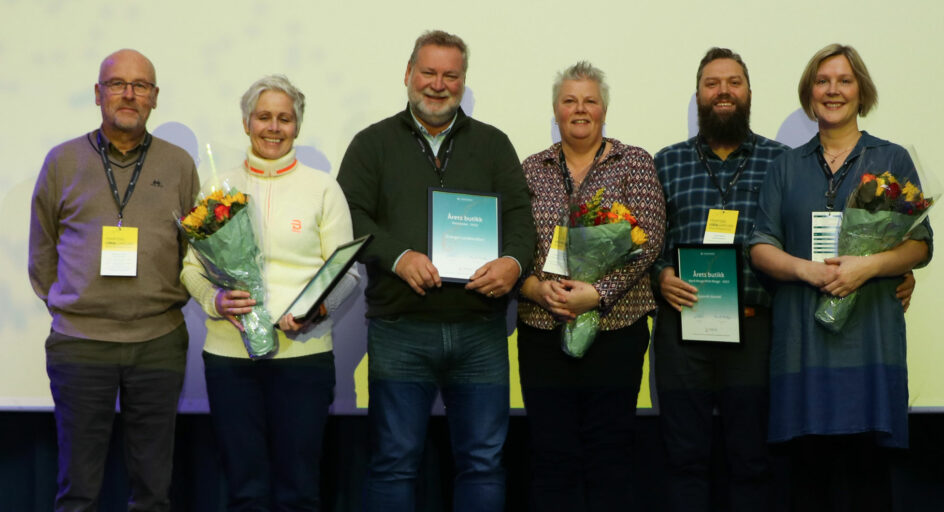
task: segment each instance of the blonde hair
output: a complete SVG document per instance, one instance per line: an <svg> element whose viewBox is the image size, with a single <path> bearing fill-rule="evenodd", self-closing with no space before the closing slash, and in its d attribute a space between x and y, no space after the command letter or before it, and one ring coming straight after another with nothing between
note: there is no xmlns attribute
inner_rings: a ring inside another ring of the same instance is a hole
<svg viewBox="0 0 944 512"><path fill-rule="evenodd" d="M798 86L799 101L806 115L812 120L816 120L815 114L812 107L812 92L817 73L822 63L829 58L840 55L844 56L849 63L858 84L859 92L859 105L858 114L864 117L878 104L878 96L877 89L864 62L858 52L851 46L833 43L818 51L809 61L800 78Z"/></svg>

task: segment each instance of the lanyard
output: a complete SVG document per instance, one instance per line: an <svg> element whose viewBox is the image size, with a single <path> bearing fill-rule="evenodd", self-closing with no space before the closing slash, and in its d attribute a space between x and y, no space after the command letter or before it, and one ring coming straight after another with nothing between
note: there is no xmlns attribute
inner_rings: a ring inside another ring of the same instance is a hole
<svg viewBox="0 0 944 512"><path fill-rule="evenodd" d="M817 151L816 155L827 181L827 190L825 196L827 204L827 211L833 211L835 206L835 200L839 189L843 182L850 172L852 159L847 159L837 172L833 173L826 161L821 151ZM855 160L861 161L866 149L864 146Z"/></svg>
<svg viewBox="0 0 944 512"><path fill-rule="evenodd" d="M135 164L134 170L127 188L126 189L123 200L119 198L118 188L116 183L110 161L107 156L106 152L105 145L102 139L101 130L97 135L97 142L105 173L114 199L118 208L118 227L122 227L123 210L129 201L141 172L151 140L151 136L147 133L141 145L141 152Z"/></svg>
<svg viewBox="0 0 944 512"><path fill-rule="evenodd" d="M721 196L722 210L726 209L726 204L731 191L738 181L750 159L750 153L742 159L726 188L722 188L718 177L710 167L706 156L702 149L700 139L695 141L695 146L699 159L704 167L716 188L719 192ZM751 142L752 148L756 141L756 136L751 133Z"/></svg>
<svg viewBox="0 0 944 512"><path fill-rule="evenodd" d="M440 187L444 187L444 175L450 159L453 148L454 141L454 137L449 136L449 143L442 161L436 156L432 154L432 150L425 139L414 130L413 133L417 140L421 151L427 158L430 163L433 167L440 181Z"/></svg>
<svg viewBox="0 0 944 512"><path fill-rule="evenodd" d="M565 190L566 190L568 197L572 195L574 191L573 181L568 168L563 150L563 146L562 144L559 154L559 159L560 167L562 172ZM597 151L591 164L591 169L597 162L605 149L606 141L605 139L601 141L601 145Z"/></svg>

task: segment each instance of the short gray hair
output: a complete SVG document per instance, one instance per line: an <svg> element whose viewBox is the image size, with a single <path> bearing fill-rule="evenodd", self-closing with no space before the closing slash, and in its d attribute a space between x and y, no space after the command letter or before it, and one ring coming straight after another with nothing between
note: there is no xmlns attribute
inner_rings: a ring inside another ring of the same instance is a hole
<svg viewBox="0 0 944 512"><path fill-rule="evenodd" d="M455 48L459 50L462 56L463 64L463 73L467 72L468 64L468 49L466 44L459 36L440 30L433 30L425 32L417 38L409 61L410 67L414 66L418 58L418 54L421 48L427 45L432 45Z"/></svg>
<svg viewBox="0 0 944 512"><path fill-rule="evenodd" d="M287 95L293 101L293 108L296 119L296 137L298 134L303 120L305 105L305 95L290 82L286 76L278 74L266 76L254 82L244 94L241 99L241 105L243 120L249 126L250 117L256 106L259 98L263 92L270 91L278 91Z"/></svg>
<svg viewBox="0 0 944 512"><path fill-rule="evenodd" d="M591 80L597 83L600 91L603 109L607 111L609 100L609 86L605 79L605 73L600 69L595 67L588 61L580 61L575 64L558 73L552 88L552 106L556 104L563 82L567 80Z"/></svg>

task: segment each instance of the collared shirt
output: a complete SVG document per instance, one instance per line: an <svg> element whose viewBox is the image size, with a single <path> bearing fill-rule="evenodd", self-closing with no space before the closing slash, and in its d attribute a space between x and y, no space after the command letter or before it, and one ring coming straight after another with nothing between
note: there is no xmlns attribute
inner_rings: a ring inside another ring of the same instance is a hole
<svg viewBox="0 0 944 512"><path fill-rule="evenodd" d="M100 128L90 136L90 141L97 146L98 137L100 136L102 141L106 148L108 157L113 166L120 168L126 168L135 164L140 154L144 140L147 138L147 134L132 148L124 152L119 149L110 141L101 128Z"/></svg>
<svg viewBox="0 0 944 512"><path fill-rule="evenodd" d="M423 136L430 145L433 155L438 155L440 147L453 127L458 114L454 115L448 126L441 132L435 135L430 134L426 128L414 114L411 107L409 110L411 117ZM399 262L408 249L399 255L394 262L391 270L395 272ZM505 256L514 260L518 267L518 275L520 276L523 270L521 263L514 256Z"/></svg>
<svg viewBox="0 0 944 512"><path fill-rule="evenodd" d="M651 156L641 148L623 144L616 139L606 138L612 145L610 152L591 169L580 186L569 196L566 190L559 158L561 144L557 143L545 150L528 157L522 165L532 197L531 206L537 234L532 275L542 280L561 278L543 270L556 226L568 221L570 204L586 203L602 187L605 191L601 202L609 208L615 200L629 208L648 237L641 254L624 266L613 270L592 284L600 297L600 329L613 330L626 327L655 309L656 305L648 277L649 268L657 257L662 246L665 209ZM530 300L520 300L518 306L519 317L526 324L541 329L552 329L559 325L549 312Z"/></svg>
<svg viewBox="0 0 944 512"><path fill-rule="evenodd" d="M756 214L759 191L770 163L790 147L757 135L753 135L724 160L720 159L703 140L697 137L666 147L656 154L655 163L666 200L666 217L665 248L653 267L655 277L666 267L675 264L675 246L686 243L698 244L703 242L709 209L725 209L739 211L734 243L741 244L746 254L748 240L753 229ZM742 274L745 305L770 306L770 298L749 266L745 263ZM748 160L735 185L728 190L726 200L699 157L695 144L700 144L705 159L722 187L726 188L744 160Z"/></svg>
<svg viewBox="0 0 944 512"><path fill-rule="evenodd" d="M439 150L443 142L454 125L456 120L457 115L454 115L448 126L441 132L435 135L430 134L426 128L414 114L411 107L409 110L414 121L420 132L429 144L433 154L435 156L439 154Z"/></svg>
<svg viewBox="0 0 944 512"><path fill-rule="evenodd" d="M822 149L818 134L805 144L785 154L771 166L762 196L766 200L757 215L756 227L750 238L750 245L762 243L772 245L798 258L809 259L811 255L812 230L809 212L827 210L829 182L836 181L835 211L844 211L849 196L854 193L864 173L878 174L888 170L901 182L911 181L921 186L914 164L906 150L900 146L862 131L862 135L838 172L826 177L821 162ZM929 221L926 217L909 235L910 240L924 240L928 245L929 257L914 268L919 268L927 264L933 252L932 233Z"/></svg>

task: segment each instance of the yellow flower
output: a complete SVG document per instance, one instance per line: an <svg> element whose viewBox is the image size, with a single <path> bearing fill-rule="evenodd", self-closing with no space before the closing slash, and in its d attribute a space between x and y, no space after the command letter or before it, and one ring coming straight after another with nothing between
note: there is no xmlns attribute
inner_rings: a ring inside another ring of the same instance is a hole
<svg viewBox="0 0 944 512"><path fill-rule="evenodd" d="M222 202L224 196L224 192L220 189L215 189L211 194L207 196L207 200L214 200L218 202Z"/></svg>
<svg viewBox="0 0 944 512"><path fill-rule="evenodd" d="M624 214L631 214L630 210L619 202L613 202L613 203L610 209L610 212L615 214L621 218L622 218Z"/></svg>
<svg viewBox="0 0 944 512"><path fill-rule="evenodd" d="M875 180L877 185L875 193L875 197L881 196L887 187L887 184L885 178L885 174L882 175Z"/></svg>
<svg viewBox="0 0 944 512"><path fill-rule="evenodd" d="M647 236L643 229L636 225L631 231L631 238L634 244L640 246L647 242Z"/></svg>
<svg viewBox="0 0 944 512"><path fill-rule="evenodd" d="M902 190L902 194L903 194L906 201L913 202L920 200L922 197L922 193L919 188L909 181Z"/></svg>
<svg viewBox="0 0 944 512"><path fill-rule="evenodd" d="M184 218L181 222L184 226L190 227L196 229L202 225L208 213L206 206L202 204L199 205Z"/></svg>

